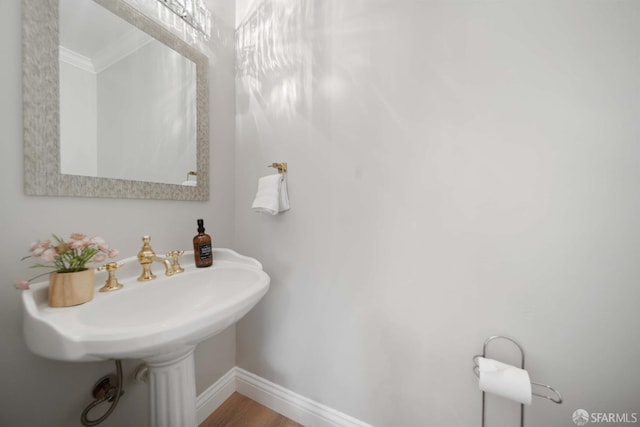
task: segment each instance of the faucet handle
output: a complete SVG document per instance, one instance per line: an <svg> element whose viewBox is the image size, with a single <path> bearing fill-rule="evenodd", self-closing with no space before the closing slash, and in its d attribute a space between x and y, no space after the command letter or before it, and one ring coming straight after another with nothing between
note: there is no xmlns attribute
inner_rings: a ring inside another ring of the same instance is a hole
<svg viewBox="0 0 640 427"><path fill-rule="evenodd" d="M184 254L184 250L173 250L168 252L165 256L171 258L172 260L172 269L174 274L180 273L184 271L184 270L180 265L178 259L178 258Z"/></svg>
<svg viewBox="0 0 640 427"><path fill-rule="evenodd" d="M116 280L118 279L115 276L115 271L119 268L124 265L123 263L112 262L105 264L96 270L101 271L106 270L108 273L108 277L103 287L98 290L101 292L106 292L120 289L124 286Z"/></svg>

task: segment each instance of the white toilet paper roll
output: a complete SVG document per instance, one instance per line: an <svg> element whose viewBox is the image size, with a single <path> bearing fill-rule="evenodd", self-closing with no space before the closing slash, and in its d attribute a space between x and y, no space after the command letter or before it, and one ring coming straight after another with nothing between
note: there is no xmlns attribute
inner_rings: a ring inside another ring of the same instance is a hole
<svg viewBox="0 0 640 427"><path fill-rule="evenodd" d="M527 405L531 404L532 395L531 382L527 371L495 360L478 357L479 377L479 389Z"/></svg>

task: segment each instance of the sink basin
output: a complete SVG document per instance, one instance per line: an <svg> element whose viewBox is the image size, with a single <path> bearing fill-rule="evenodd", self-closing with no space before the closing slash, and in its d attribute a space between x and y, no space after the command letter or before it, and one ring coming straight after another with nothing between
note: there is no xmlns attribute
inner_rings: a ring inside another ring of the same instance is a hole
<svg viewBox="0 0 640 427"><path fill-rule="evenodd" d="M54 308L47 306L47 282L32 285L30 291L23 292L24 314L24 336L31 351L46 358L68 361L94 361L110 359L145 358L191 346L218 333L244 316L267 292L270 280L259 262L227 249L216 249L214 255L215 262L210 268L195 268L192 252L180 258L185 272L168 277L164 275L164 267L158 263L153 264L157 279L146 282L136 281L141 269L135 256L121 261L126 264L116 274L124 288L111 292L96 292L94 300L74 307ZM106 277L106 273L96 273L96 286L101 287Z"/></svg>
<svg viewBox="0 0 640 427"><path fill-rule="evenodd" d="M194 417L180 420L180 426L195 425L195 386L193 367L193 350L198 343L220 332L240 319L264 296L269 287L270 279L258 261L227 249L214 249L214 264L207 268L195 268L192 252L186 252L180 260L185 272L166 277L162 263L154 263L152 267L158 278L147 282L137 282L141 269L136 257L120 260L126 264L117 271L118 281L124 285L122 289L106 293L96 292L93 300L75 307L55 308L47 306L47 282L30 285L31 289L23 292L24 317L23 330L27 345L32 352L47 358L66 361L95 361L111 359L144 359L149 368L152 403L152 426L168 425L165 419L175 419L173 414L159 414L158 410L166 412L168 406L164 400L160 408L153 408L156 400L173 399L162 394L177 394L179 411L184 412L184 392L189 400L193 396L193 406L186 402ZM101 287L107 276L102 272L96 274L96 288ZM154 375L175 376L175 381L170 378L154 382Z"/></svg>

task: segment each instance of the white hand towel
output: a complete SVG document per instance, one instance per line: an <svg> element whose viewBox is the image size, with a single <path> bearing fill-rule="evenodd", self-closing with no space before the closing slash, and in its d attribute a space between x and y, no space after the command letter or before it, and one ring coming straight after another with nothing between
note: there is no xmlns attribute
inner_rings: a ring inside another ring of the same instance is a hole
<svg viewBox="0 0 640 427"><path fill-rule="evenodd" d="M514 401L527 405L531 405L532 393L531 382L527 371L495 360L478 357L479 377L479 387L481 391L489 392Z"/></svg>
<svg viewBox="0 0 640 427"><path fill-rule="evenodd" d="M283 212L289 210L290 208L289 200L288 195L287 183L286 176L282 176L280 191L279 208L279 212Z"/></svg>
<svg viewBox="0 0 640 427"><path fill-rule="evenodd" d="M251 208L257 212L264 212L273 215L290 209L286 183L284 176L280 174L276 174L263 177L259 179L257 194Z"/></svg>

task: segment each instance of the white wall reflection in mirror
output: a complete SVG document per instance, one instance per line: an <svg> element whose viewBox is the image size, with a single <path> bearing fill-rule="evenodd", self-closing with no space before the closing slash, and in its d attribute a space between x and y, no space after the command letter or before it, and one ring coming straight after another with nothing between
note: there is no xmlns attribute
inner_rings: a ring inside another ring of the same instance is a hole
<svg viewBox="0 0 640 427"><path fill-rule="evenodd" d="M189 172L196 170L197 137L196 118L196 64L91 0L60 0L60 173L65 174L171 184L193 184L193 178L189 179Z"/></svg>

